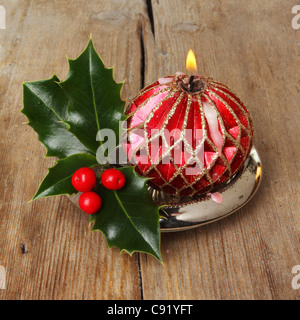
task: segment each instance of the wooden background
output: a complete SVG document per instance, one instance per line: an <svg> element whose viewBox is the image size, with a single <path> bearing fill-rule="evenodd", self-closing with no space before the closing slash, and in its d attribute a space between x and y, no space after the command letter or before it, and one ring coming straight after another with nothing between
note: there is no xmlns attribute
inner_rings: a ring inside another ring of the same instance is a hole
<svg viewBox="0 0 300 320"><path fill-rule="evenodd" d="M0 177L1 181L0 204L0 264L6 268L7 290L0 290L0 299L300 299L300 291L292 288L292 267L300 264L299 238L300 232L300 183L299 139L300 53L300 31L292 28L292 8L298 1L276 0L207 0L203 1L159 0L146 1L140 0L121 1L103 0L0 0L7 12L7 30L0 30ZM162 235L162 253L165 265L161 265L153 257L135 253L132 257L119 253L118 249L109 249L100 233L90 233L88 225L89 217L74 207L66 197L49 198L28 203L54 159L43 159L45 151L33 130L24 124L26 119L19 111L22 107L22 82L50 78L54 72L63 80L69 71L66 57L75 58L86 46L91 33L95 46L108 67L114 65L117 82L127 78L123 96L132 99L140 88L162 76L184 70L185 58L189 47L196 52L200 72L227 84L245 101L254 118L256 145L263 161L264 175L260 191L247 206L232 216L221 221L192 231Z"/></svg>

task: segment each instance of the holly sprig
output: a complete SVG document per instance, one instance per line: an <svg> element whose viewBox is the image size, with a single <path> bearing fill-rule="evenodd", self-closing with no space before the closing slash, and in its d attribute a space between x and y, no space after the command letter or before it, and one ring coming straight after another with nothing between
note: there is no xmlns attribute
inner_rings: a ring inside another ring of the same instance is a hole
<svg viewBox="0 0 300 320"><path fill-rule="evenodd" d="M125 120L124 111L125 102L121 100L120 95L123 83L116 83L113 77L113 68L105 68L104 64L94 48L91 38L87 47L77 59L68 59L69 65L69 72L65 81L60 81L56 75L46 80L23 83L23 108L21 112L29 119L28 124L37 132L39 141L46 147L46 156L58 158L56 164L51 168L39 187L32 200L53 196L64 195L71 195L77 192L71 182L72 176L76 170L82 167L90 167L101 166L97 161L96 154L103 141L95 138L100 129L107 128L113 130L118 142L119 136L119 122ZM126 178L126 186L120 190L108 190L99 183L97 190L103 199L103 204L100 211L91 216L92 230L100 230L106 238L109 247L116 247L131 254L136 251L149 253L162 262L160 250L160 227L159 223L160 215L160 207L154 203L147 189L147 179L138 175L132 167L124 167L119 169Z"/></svg>

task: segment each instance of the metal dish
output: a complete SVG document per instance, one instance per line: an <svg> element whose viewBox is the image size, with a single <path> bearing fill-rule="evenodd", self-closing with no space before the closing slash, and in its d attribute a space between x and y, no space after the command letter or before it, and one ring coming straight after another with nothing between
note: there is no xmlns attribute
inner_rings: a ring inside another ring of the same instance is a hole
<svg viewBox="0 0 300 320"><path fill-rule="evenodd" d="M221 204L215 203L210 196L203 195L198 198L188 202L184 202L182 199L176 203L174 198L167 201L173 203L164 208L165 212L165 219L161 219L161 232L168 232L181 231L199 227L206 224L211 223L226 217L235 212L242 207L254 196L260 185L262 177L262 170L261 161L259 156L257 150L253 147L247 160L245 163L243 168L224 185L213 191L222 193L223 199ZM163 203L161 193L153 190L152 195L156 202Z"/></svg>

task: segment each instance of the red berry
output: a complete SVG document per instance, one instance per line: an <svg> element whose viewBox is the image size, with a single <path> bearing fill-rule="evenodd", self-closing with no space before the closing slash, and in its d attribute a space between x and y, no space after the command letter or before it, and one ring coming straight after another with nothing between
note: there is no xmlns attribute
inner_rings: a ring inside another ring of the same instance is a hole
<svg viewBox="0 0 300 320"><path fill-rule="evenodd" d="M85 212L89 214L93 214L97 213L100 209L102 205L102 200L100 196L96 193L91 191L89 192L84 192L79 198L79 207Z"/></svg>
<svg viewBox="0 0 300 320"><path fill-rule="evenodd" d="M74 188L78 191L85 192L92 190L95 187L96 183L96 179L94 171L90 168L86 167L82 167L84 168L81 168L76 171L75 172L72 177L72 184Z"/></svg>
<svg viewBox="0 0 300 320"><path fill-rule="evenodd" d="M116 169L112 168L113 169L108 169L103 172L101 177L101 181L104 187L111 190L118 190L124 187L126 181L125 178L124 174L120 171Z"/></svg>

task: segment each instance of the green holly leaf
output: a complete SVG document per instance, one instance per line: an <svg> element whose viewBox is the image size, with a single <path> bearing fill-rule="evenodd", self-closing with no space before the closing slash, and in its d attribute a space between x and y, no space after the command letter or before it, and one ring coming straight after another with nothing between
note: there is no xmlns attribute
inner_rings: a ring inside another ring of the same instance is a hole
<svg viewBox="0 0 300 320"><path fill-rule="evenodd" d="M92 40L90 40L88 46L80 56L74 60L68 59L70 69L66 80L60 83L60 85L68 96L70 103L68 110L68 117L66 122L70 125L70 130L92 153L96 153L103 141L96 141L96 136L100 129L110 129L114 131L116 135L116 141L119 141L119 123L126 118L123 114L125 102L120 99L120 91L122 87L123 83L116 83L113 78L113 69L105 68L103 62L95 50Z"/></svg>
<svg viewBox="0 0 300 320"><path fill-rule="evenodd" d="M102 232L106 238L109 247L117 246L122 251L124 250L131 254L135 251L143 252L151 254L160 261L162 261L160 250L160 228L159 221L160 217L159 212L160 207L155 205L146 187L147 180L136 173L133 167L126 167L119 169L125 176L126 180L126 184L124 188L116 191L108 190L101 185L99 191L103 201L101 210L96 214L91 217L91 222L94 222L92 230L98 230Z"/></svg>
<svg viewBox="0 0 300 320"><path fill-rule="evenodd" d="M66 158L57 161L56 165L49 169L48 173L42 182L38 190L32 200L52 196L66 194L70 195L77 192L74 188L71 182L72 176L76 170L82 167L92 167L98 164L95 156L90 154L76 154Z"/></svg>
<svg viewBox="0 0 300 320"><path fill-rule="evenodd" d="M66 80L62 82L55 76L47 80L23 83L24 107L21 112L25 114L29 120L28 124L37 132L38 138L45 146L47 150L47 156L54 156L59 158L55 166L51 168L41 184L33 199L65 194L70 195L76 192L71 183L72 176L76 170L82 167L92 167L99 165L96 158L97 150L104 142L99 134L100 129L112 129L115 135L118 144L120 133L120 122L125 120L123 113L125 103L120 98L122 83L116 83L113 78L113 69L107 69L98 55L90 39L87 47L81 55L75 60L68 59L70 69ZM100 230L105 236L110 247L114 246L131 254L136 251L148 253L161 261L160 242L159 206L156 206L151 197L146 186L147 180L136 173L133 167L120 168L126 178L126 185L122 190L114 191L106 189L100 184L99 193L103 201L103 206L99 212L91 217L93 224L93 230Z"/></svg>
<svg viewBox="0 0 300 320"><path fill-rule="evenodd" d="M38 138L45 146L47 151L46 156L52 156L60 158L64 158L77 153L89 152L87 148L71 133L67 131L68 126L64 121L67 116L67 110L69 101L61 87L58 84L59 79L54 75L51 79L33 82L27 82L23 84L23 102L24 106L21 112L26 115L29 121L28 123L38 134Z"/></svg>

